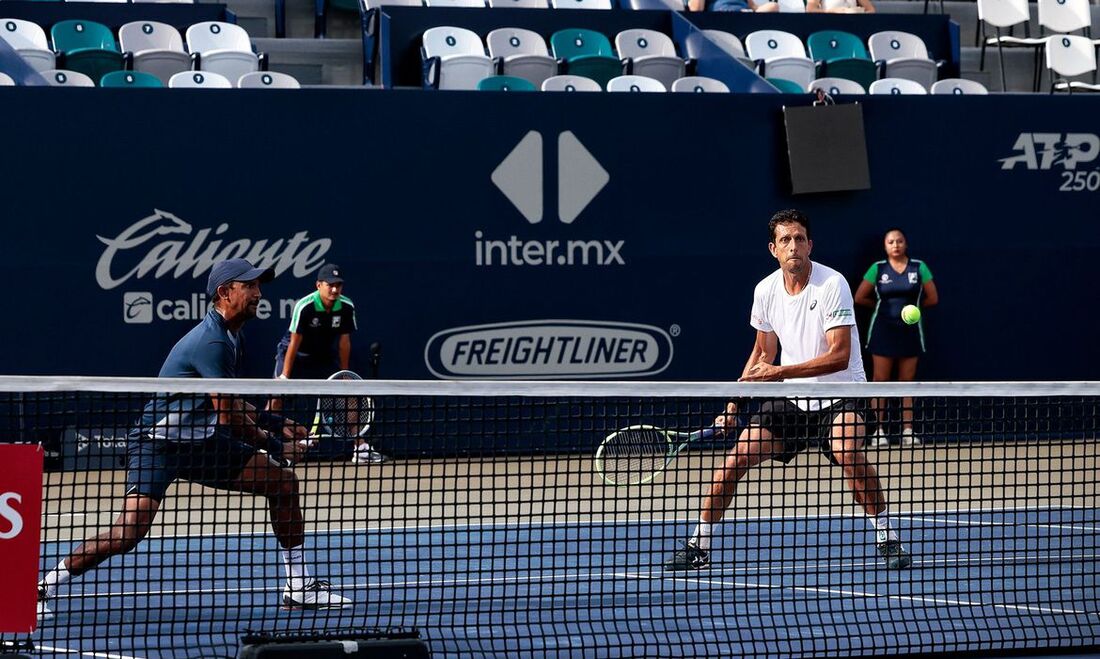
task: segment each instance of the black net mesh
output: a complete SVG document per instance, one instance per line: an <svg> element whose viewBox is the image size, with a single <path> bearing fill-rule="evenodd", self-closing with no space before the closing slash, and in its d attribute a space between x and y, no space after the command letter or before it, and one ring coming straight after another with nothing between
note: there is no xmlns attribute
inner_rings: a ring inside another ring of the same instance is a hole
<svg viewBox="0 0 1100 659"><path fill-rule="evenodd" d="M0 399L2 441L39 443L46 449L40 575L47 583L38 629L32 635L4 636L48 655L98 652L118 656L237 656L242 636L312 636L366 629L416 632L435 656L835 656L1087 646L1100 642L1097 578L1097 391L1038 396L1026 385L991 396L962 384L907 398L870 384L819 397L799 396L797 388L716 387L704 396L653 383L642 394L628 386L502 384L487 394L454 382L409 386L372 382L307 384L254 382L233 394L102 392L17 386L11 379ZM622 428L651 425L643 445L651 478L643 484L612 485L615 470L594 459L602 441ZM272 397L281 400L282 414L264 411Z"/></svg>

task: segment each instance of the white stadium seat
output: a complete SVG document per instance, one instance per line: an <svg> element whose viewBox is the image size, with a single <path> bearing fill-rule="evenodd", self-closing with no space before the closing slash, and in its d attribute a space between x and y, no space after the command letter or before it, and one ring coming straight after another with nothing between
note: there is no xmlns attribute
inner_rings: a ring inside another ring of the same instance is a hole
<svg viewBox="0 0 1100 659"><path fill-rule="evenodd" d="M603 91L598 83L592 79L581 76L571 75L558 75L544 81L541 87L541 91L554 92L598 92Z"/></svg>
<svg viewBox="0 0 1100 659"><path fill-rule="evenodd" d="M677 56L675 45L667 35L653 30L639 29L630 29L619 32L615 38L615 47L620 57L628 59L632 74L652 78L660 81L666 88L671 86L674 81L684 76L685 72L686 62Z"/></svg>
<svg viewBox="0 0 1100 659"><path fill-rule="evenodd" d="M662 83L656 79L635 75L625 75L610 79L607 85L607 91L612 92L664 92L667 90Z"/></svg>
<svg viewBox="0 0 1100 659"><path fill-rule="evenodd" d="M489 33L486 38L490 57L501 61L503 74L523 78L531 82L538 88L547 79L557 74L558 65L556 60L550 56L546 43L542 36L530 30L515 28L500 28Z"/></svg>
<svg viewBox="0 0 1100 659"><path fill-rule="evenodd" d="M788 80L805 89L816 76L815 63L808 57L802 40L794 34L776 30L760 30L747 35L744 43L749 57L755 61L762 60L764 64L763 75L769 78L778 78Z"/></svg>
<svg viewBox="0 0 1100 659"><path fill-rule="evenodd" d="M987 88L980 83L971 80L956 78L939 80L931 86L930 93L935 94L972 95L984 95L988 94Z"/></svg>
<svg viewBox="0 0 1100 659"><path fill-rule="evenodd" d="M40 75L46 80L49 86L78 87L95 87L96 85L90 77L80 72L65 70L58 70L39 71Z"/></svg>
<svg viewBox="0 0 1100 659"><path fill-rule="evenodd" d="M219 74L206 71L188 71L175 74L170 78L168 86L172 88L215 89L231 89L233 86L227 78Z"/></svg>
<svg viewBox="0 0 1100 659"><path fill-rule="evenodd" d="M133 70L149 73L157 77L165 86L174 74L191 69L191 56L185 51L182 37L174 26L154 21L135 21L123 25L119 30L120 49L133 54Z"/></svg>
<svg viewBox="0 0 1100 659"><path fill-rule="evenodd" d="M40 72L54 69L56 65L56 55L50 48L43 28L33 22L14 18L0 19L0 37L14 50L34 69Z"/></svg>
<svg viewBox="0 0 1100 659"><path fill-rule="evenodd" d="M200 55L198 69L220 74L229 80L237 80L244 74L259 70L259 57L253 52L251 41L247 32L238 25L215 21L196 23L187 29L186 38L189 51Z"/></svg>
<svg viewBox="0 0 1100 659"><path fill-rule="evenodd" d="M848 79L827 77L812 81L806 91L813 93L816 89L820 88L830 95L846 94L853 95L863 95L868 92L859 83Z"/></svg>
<svg viewBox="0 0 1100 659"><path fill-rule="evenodd" d="M870 95L926 95L928 92L921 84L911 80L896 78L882 78L871 83L869 91Z"/></svg>
<svg viewBox="0 0 1100 659"><path fill-rule="evenodd" d="M920 37L906 32L896 31L883 31L871 35L868 41L871 58L875 61L885 63L885 72L883 77L908 79L918 82L928 90L938 78L938 67L936 62L929 58L926 45Z"/></svg>
<svg viewBox="0 0 1100 659"><path fill-rule="evenodd" d="M422 42L422 56L425 61L437 60L432 63L428 75L430 84L438 89L453 90L475 90L480 80L495 74L493 62L485 53L480 37L475 33L466 29L447 26L441 26L425 31Z"/></svg>
<svg viewBox="0 0 1100 659"><path fill-rule="evenodd" d="M674 81L671 87L671 92L706 93L729 93L730 90L726 84L718 80L712 78L700 76L687 76Z"/></svg>
<svg viewBox="0 0 1100 659"><path fill-rule="evenodd" d="M288 89L300 89L300 84L294 77L287 74L271 71L261 71L246 74L240 77L237 84L238 88Z"/></svg>

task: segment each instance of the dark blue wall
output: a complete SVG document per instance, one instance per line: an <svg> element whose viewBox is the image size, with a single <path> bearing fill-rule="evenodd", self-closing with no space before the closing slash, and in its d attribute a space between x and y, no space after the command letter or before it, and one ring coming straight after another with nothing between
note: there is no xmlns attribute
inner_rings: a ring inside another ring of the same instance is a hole
<svg viewBox="0 0 1100 659"><path fill-rule="evenodd" d="M383 377L429 378L424 349L435 334L463 326L548 319L632 323L672 347L664 379L729 379L739 374L753 337L747 323L753 285L775 267L766 250L766 222L774 210L797 205L814 220L814 258L845 272L854 286L871 261L881 257L881 232L897 224L907 229L914 256L926 259L935 275L943 303L926 314L931 349L921 373L935 379L1095 379L1100 356L1089 289L1100 235L1097 191L1058 191L1076 173L1086 187L1100 185L1095 146L1100 99L1073 97L865 98L864 105L872 190L791 198L780 107L808 99L774 95L525 95L451 92L326 90L229 92L0 88L0 121L5 127L5 156L0 159L1 274L9 286L9 316L1 331L0 373L150 375L192 321L156 319L147 324L124 323L126 293L150 292L156 302L186 298L205 289L206 268L178 267L132 275L123 283L97 282L96 270L113 238L160 210L157 233L135 236L111 261L110 277L118 279L145 257L209 232L201 246L242 241L294 241L298 260L275 261L281 276L264 290L269 298L290 300L311 291L315 266L327 259L344 265L359 312L358 359L372 339L384 344ZM476 231L485 239L622 241L623 265L476 266ZM530 130L542 135L545 202L542 222L531 225L493 184L490 175ZM607 172L609 182L570 225L558 221L557 143L569 131ZM250 371L266 376L286 320L276 315L249 326ZM1024 133L1049 133L1054 156L1002 169L1001 159L1034 152Z"/></svg>

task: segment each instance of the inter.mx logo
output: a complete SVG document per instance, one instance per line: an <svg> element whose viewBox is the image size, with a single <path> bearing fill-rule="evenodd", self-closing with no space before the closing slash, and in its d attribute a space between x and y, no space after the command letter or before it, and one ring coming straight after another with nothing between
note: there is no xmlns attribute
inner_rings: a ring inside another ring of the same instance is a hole
<svg viewBox="0 0 1100 659"><path fill-rule="evenodd" d="M1036 133L1026 132L1019 135L1014 145L1015 154L998 160L1004 170L1011 170L1022 164L1026 170L1050 170L1057 165L1066 170L1075 170L1078 166L1095 161L1100 154L1100 136L1089 133Z"/></svg>
<svg viewBox="0 0 1100 659"><path fill-rule="evenodd" d="M559 240L529 239L513 234L506 239L492 239L482 229L475 232L475 266L520 266L625 265L623 252L625 240L563 238ZM515 207L530 225L542 223L545 214L544 147L542 133L530 130L495 169L489 179ZM610 180L610 175L571 131L563 131L557 137L557 218L561 224L572 225Z"/></svg>

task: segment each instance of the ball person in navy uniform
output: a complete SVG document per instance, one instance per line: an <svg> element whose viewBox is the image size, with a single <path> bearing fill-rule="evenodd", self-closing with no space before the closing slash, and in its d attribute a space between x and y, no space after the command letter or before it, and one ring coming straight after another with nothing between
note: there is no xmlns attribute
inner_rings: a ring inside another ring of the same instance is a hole
<svg viewBox="0 0 1100 659"><path fill-rule="evenodd" d="M278 344L274 372L276 379L326 379L335 372L349 369L351 354L351 333L357 330L355 307L351 299L343 295L344 284L343 271L337 264L328 263L322 266L317 274L315 291L299 300L293 308L289 328ZM359 439L353 454L353 461L357 463L378 463L386 459L364 440ZM275 396L269 403L269 409L276 410L281 409L281 400Z"/></svg>
<svg viewBox="0 0 1100 659"><path fill-rule="evenodd" d="M911 326L903 322L900 311L908 304L926 308L938 304L938 293L929 268L923 261L909 257L907 240L903 230L895 228L885 233L884 244L887 258L872 264L865 274L855 294L855 304L875 307L867 337L867 347L873 358L873 381L891 381L896 367L897 381L914 381L919 358L925 351L923 319ZM902 402L901 427L901 443L906 446L918 445L920 441L913 429L913 400L906 397ZM885 400L877 399L875 405L880 424L869 442L876 447L890 444L884 427L887 420Z"/></svg>

